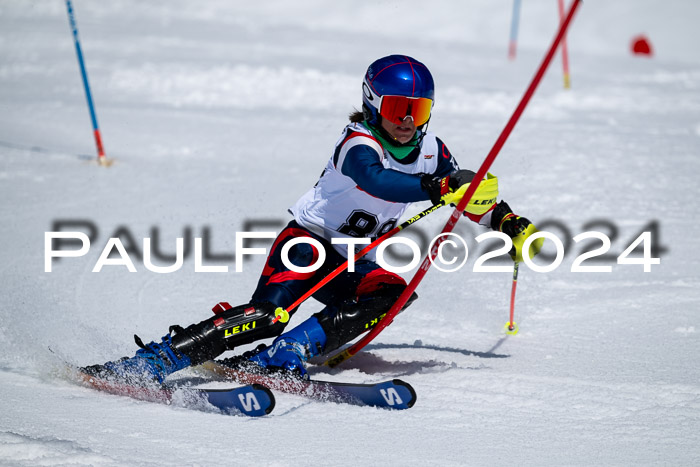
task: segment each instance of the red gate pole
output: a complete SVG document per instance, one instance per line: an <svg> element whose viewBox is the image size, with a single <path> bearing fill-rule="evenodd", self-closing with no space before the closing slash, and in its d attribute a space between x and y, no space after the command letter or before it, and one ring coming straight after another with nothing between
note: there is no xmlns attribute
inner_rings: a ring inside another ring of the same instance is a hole
<svg viewBox="0 0 700 467"><path fill-rule="evenodd" d="M565 35L562 39L561 44L563 71L564 88L567 89L571 88L569 65L568 56L568 51L566 39ZM564 21L564 0L558 0L558 5L559 11L560 21Z"/></svg>

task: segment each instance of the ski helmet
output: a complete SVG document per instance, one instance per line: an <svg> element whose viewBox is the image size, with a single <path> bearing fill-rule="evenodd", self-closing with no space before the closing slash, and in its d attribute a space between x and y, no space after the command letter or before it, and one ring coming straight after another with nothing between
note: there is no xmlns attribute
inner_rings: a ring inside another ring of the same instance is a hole
<svg viewBox="0 0 700 467"><path fill-rule="evenodd" d="M412 118L416 126L420 128L428 122L434 99L434 83L431 73L424 64L408 56L402 55L391 55L377 60L369 66L363 81L363 111L365 119L371 126L379 126L382 117L397 124L401 123L408 115Z"/></svg>

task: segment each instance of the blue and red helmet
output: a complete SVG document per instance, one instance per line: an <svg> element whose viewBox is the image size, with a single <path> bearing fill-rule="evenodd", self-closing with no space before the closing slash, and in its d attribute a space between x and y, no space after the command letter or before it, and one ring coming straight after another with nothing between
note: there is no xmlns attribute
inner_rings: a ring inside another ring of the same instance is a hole
<svg viewBox="0 0 700 467"><path fill-rule="evenodd" d="M377 60L370 65L363 80L363 111L365 115L365 119L370 125L379 126L381 118L385 118L397 124L401 123L406 117L411 117L417 127L421 127L428 122L434 99L434 83L431 73L424 64L408 56L402 55L391 55Z"/></svg>

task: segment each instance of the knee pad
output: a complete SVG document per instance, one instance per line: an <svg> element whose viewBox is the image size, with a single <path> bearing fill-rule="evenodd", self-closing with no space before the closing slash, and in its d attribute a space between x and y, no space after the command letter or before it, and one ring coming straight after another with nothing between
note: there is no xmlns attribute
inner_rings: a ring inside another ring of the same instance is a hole
<svg viewBox="0 0 700 467"><path fill-rule="evenodd" d="M194 365L213 359L225 352L239 346L252 343L261 339L275 337L281 333L286 325L280 321L273 322L275 318L275 306L268 302L242 305L232 308L228 303L222 302L213 308L215 316L199 323L183 328L179 326L171 326L173 348L189 357Z"/></svg>
<svg viewBox="0 0 700 467"><path fill-rule="evenodd" d="M370 293L342 303L336 307L329 306L322 311L314 315L326 334L327 340L323 353L327 353L336 349L372 328L379 322L394 304L406 287L402 284L384 284L382 287ZM406 309L419 296L414 292L402 309Z"/></svg>

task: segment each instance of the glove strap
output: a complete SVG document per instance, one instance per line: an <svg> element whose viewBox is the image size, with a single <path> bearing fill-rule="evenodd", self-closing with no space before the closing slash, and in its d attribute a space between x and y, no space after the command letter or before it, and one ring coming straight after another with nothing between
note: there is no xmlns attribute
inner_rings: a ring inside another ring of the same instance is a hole
<svg viewBox="0 0 700 467"><path fill-rule="evenodd" d="M451 190L449 186L449 181L450 177L446 176L440 180L440 197L441 197L450 192Z"/></svg>

